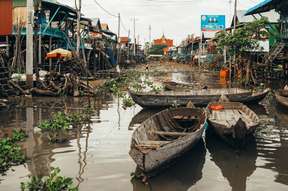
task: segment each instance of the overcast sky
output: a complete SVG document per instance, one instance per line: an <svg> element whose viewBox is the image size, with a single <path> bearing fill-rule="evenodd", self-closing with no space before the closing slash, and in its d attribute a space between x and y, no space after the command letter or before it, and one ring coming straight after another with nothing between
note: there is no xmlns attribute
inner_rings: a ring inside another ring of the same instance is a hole
<svg viewBox="0 0 288 191"><path fill-rule="evenodd" d="M164 32L166 37L174 39L177 44L189 34L193 34L200 35L200 19L202 14L226 14L226 21L231 20L231 16L233 13L234 0L96 0L100 4L111 13L115 15L120 12L123 21L124 27L121 28L121 36L128 36L128 30L131 29L131 37L133 37L133 24L132 19L135 15L137 19L136 24L136 35L139 35L141 43L149 40L149 24L152 28L152 39L161 37ZM107 14L92 0L82 0L83 6L82 11L86 17L95 18L100 18L101 22L108 23L111 30L117 33L117 19ZM245 10L258 3L264 0L238 0L238 10ZM70 6L74 7L74 0L59 0L59 2L70 5Z"/></svg>

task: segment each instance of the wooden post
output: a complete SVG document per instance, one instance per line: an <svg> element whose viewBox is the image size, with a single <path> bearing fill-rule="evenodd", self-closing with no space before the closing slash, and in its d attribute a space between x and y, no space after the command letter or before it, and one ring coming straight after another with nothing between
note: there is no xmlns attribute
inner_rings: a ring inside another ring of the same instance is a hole
<svg viewBox="0 0 288 191"><path fill-rule="evenodd" d="M134 16L133 23L134 29L134 33L133 37L134 39L133 38L134 43L133 48L134 58L135 60L136 52L136 19Z"/></svg>
<svg viewBox="0 0 288 191"><path fill-rule="evenodd" d="M226 66L227 60L227 48L228 47L224 46L223 54L224 62L224 66Z"/></svg>
<svg viewBox="0 0 288 191"><path fill-rule="evenodd" d="M10 44L9 46L9 36L6 36L6 42L7 46L6 49L6 53L9 59L10 54L9 51Z"/></svg>
<svg viewBox="0 0 288 191"><path fill-rule="evenodd" d="M249 58L249 60L246 67L246 80L245 85L247 86L250 80L250 67L251 61Z"/></svg>
<svg viewBox="0 0 288 191"><path fill-rule="evenodd" d="M50 35L49 42L49 52L53 51L52 50L52 38ZM53 59L49 58L49 72L51 72L52 68L52 60Z"/></svg>
<svg viewBox="0 0 288 191"><path fill-rule="evenodd" d="M79 58L80 56L80 43L81 45L80 37L81 33L80 35L80 25L81 15L81 11L82 5L81 7L82 1L80 0L78 0L78 7L77 4L77 0L75 0L75 5L77 12L77 24L76 28L77 38L76 53Z"/></svg>
<svg viewBox="0 0 288 191"><path fill-rule="evenodd" d="M229 84L229 88L233 87L232 86L232 59L230 55L229 62L229 79L230 83Z"/></svg>
<svg viewBox="0 0 288 191"><path fill-rule="evenodd" d="M27 12L26 31L26 78L27 84L31 89L33 86L33 32L34 14L34 9L33 0L27 0Z"/></svg>
<svg viewBox="0 0 288 191"><path fill-rule="evenodd" d="M120 13L118 13L118 33L117 44L118 48L117 53L117 61L116 70L119 74L120 72L120 66L119 66L121 54L120 53L121 49L120 38L120 30L121 20Z"/></svg>
<svg viewBox="0 0 288 191"><path fill-rule="evenodd" d="M236 32L237 24L237 0L235 0L234 3L234 15L233 19L234 23L232 34L234 34L235 30ZM236 50L234 50L233 62L234 66L234 78L237 74L236 73ZM230 60L230 66L229 64L230 72L231 74L232 68L232 64ZM232 86L232 77L231 75L230 82L230 89Z"/></svg>
<svg viewBox="0 0 288 191"><path fill-rule="evenodd" d="M41 27L41 23L40 21L39 28L39 32L38 36L39 34L38 54L38 64L35 65L37 65L36 69L37 67L36 72L36 77L38 81L39 79L39 67L42 63L42 42L41 31L42 33L41 29L42 31ZM39 2L38 16L40 16L42 8L42 1Z"/></svg>

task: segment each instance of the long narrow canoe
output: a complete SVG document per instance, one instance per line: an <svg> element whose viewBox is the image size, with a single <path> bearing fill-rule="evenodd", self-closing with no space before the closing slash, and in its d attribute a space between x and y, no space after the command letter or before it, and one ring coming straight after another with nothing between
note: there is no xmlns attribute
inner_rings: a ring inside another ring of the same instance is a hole
<svg viewBox="0 0 288 191"><path fill-rule="evenodd" d="M176 106L184 106L191 101L194 105L199 106L207 106L210 102L214 102L219 100L220 96L223 95L227 96L230 100L234 102L251 103L257 103L264 99L268 93L269 93L270 89L268 89L254 93L252 91L236 88L231 88L229 89L219 89L197 90L192 90L188 92L163 92L159 93L147 92L139 92L129 91L130 94L135 103L139 105L144 108L156 108Z"/></svg>
<svg viewBox="0 0 288 191"><path fill-rule="evenodd" d="M245 146L246 142L253 136L256 128L259 124L259 118L253 111L243 104L238 102L216 102L208 104L208 121L211 126L214 130L223 140L236 147L240 147Z"/></svg>
<svg viewBox="0 0 288 191"><path fill-rule="evenodd" d="M277 102L284 107L288 108L288 90L280 90L276 91L275 95L276 99Z"/></svg>
<svg viewBox="0 0 288 191"><path fill-rule="evenodd" d="M192 148L201 138L206 125L206 114L203 109L191 108L178 108L176 109L170 109L159 112L150 118L146 120L134 131L131 142L130 155L141 170L147 173L153 172L163 165L168 163Z"/></svg>

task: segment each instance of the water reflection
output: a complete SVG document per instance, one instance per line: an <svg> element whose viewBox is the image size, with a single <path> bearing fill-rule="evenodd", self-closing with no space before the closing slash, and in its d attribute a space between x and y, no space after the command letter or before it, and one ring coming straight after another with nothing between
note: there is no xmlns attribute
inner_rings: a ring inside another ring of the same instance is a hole
<svg viewBox="0 0 288 191"><path fill-rule="evenodd" d="M206 146L209 152L210 152L211 160L219 167L221 171L223 176L228 180L231 187L233 191L246 191L246 185L247 177L251 176L256 169L256 162L257 156L256 143L254 142L249 145L246 149L240 151L236 151L223 142L210 131L207 131L205 141L206 139Z"/></svg>
<svg viewBox="0 0 288 191"><path fill-rule="evenodd" d="M22 128L28 132L29 137L23 147L25 154L30 157L25 167L21 166L15 167L15 172L9 171L6 176L0 178L0 190L19 190L20 181L25 181L30 174L40 176L48 175L52 167L60 167L65 176L73 177L80 190L106 190L133 190L137 191L144 190L178 190L199 190L203 191L212 190L234 190L287 190L288 184L288 154L288 114L285 108L274 107L274 103L270 104L250 106L258 114L263 124L258 128L261 132L256 136L257 147L251 146L245 151L239 153L228 147L221 141L207 134L207 154L203 143L189 152L170 167L151 179L148 185L143 185L141 181L130 181L130 174L135 168L135 164L128 154L132 132L128 130L127 126L134 128L157 111L149 110L140 111L140 106L132 109L123 110L119 104L118 100L113 100L112 96L102 96L94 99L80 98L42 98L22 99L17 100L17 106L4 113L0 113L0 136L11 135L14 128ZM94 111L91 126L84 126L78 131L70 132L68 141L60 144L50 144L47 136L31 130L41 122L48 118L52 112L62 111L69 112L79 111L90 104ZM186 72L182 74L178 72L174 79L184 82L203 81L207 80L211 87L225 87L227 82L219 80L218 74L205 74L198 72ZM173 74L167 75L170 80Z"/></svg>
<svg viewBox="0 0 288 191"><path fill-rule="evenodd" d="M89 137L92 130L90 125L86 125L76 130L71 131L67 134L63 134L63 139L68 140L60 143L51 144L49 133L41 133L33 128L44 120L49 118L53 112L62 111L64 110L66 113L73 112L81 112L81 110L90 105L93 111L92 121L95 123L99 122L100 116L100 110L107 110L113 99L112 97L101 98L96 99L82 98L43 98L23 99L19 100L17 107L8 111L7 110L7 115L1 115L0 118L1 123L0 130L0 137L11 136L14 129L21 129L25 130L28 136L26 140L22 145L23 152L28 160L27 161L26 165L31 175L41 177L49 175L52 167L51 165L55 160L54 156L63 153L71 153L76 152L71 143L75 139L77 143L78 161L79 166L78 175L76 178L79 186L84 180L82 177L85 171L87 157ZM80 140L85 138L84 145ZM60 151L55 151L60 148Z"/></svg>
<svg viewBox="0 0 288 191"><path fill-rule="evenodd" d="M257 147L259 155L264 158L265 164L260 167L272 170L278 173L277 174L274 181L283 184L288 185L288 167L287 163L288 159L288 124L288 111L284 108L280 106L270 108L270 111L274 117L276 121L276 126L274 126L273 130L264 134L261 138L258 138L257 143Z"/></svg>
<svg viewBox="0 0 288 191"><path fill-rule="evenodd" d="M133 191L141 191L145 190L156 191L186 191L198 182L202 177L202 171L205 161L206 152L205 145L202 139L198 144L187 153L176 161L172 166L162 171L157 176L153 177L149 180L148 184L144 184L139 180L132 180L133 187Z"/></svg>
<svg viewBox="0 0 288 191"><path fill-rule="evenodd" d="M77 186L78 188L83 181L84 183L84 179L83 176L85 172L85 169L87 165L87 154L89 146L89 144L88 146L90 134L92 130L90 125L89 125L85 127L87 128L82 128L77 130L77 141L78 155L79 159L78 160L79 168L78 175L80 175L76 178L78 182ZM83 153L82 151L82 146L80 142L80 138L81 134L84 134L85 132L85 144ZM83 132L80 131L83 129Z"/></svg>

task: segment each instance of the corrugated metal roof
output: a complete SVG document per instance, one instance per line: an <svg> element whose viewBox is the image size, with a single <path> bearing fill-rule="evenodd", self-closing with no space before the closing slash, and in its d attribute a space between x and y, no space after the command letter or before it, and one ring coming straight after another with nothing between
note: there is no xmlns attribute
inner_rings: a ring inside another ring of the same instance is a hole
<svg viewBox="0 0 288 191"><path fill-rule="evenodd" d="M280 0L265 0L261 2L248 10L245 14L246 15L250 15L258 13L266 12L275 8L274 6L275 4L280 2Z"/></svg>
<svg viewBox="0 0 288 191"><path fill-rule="evenodd" d="M262 18L261 17L260 15L254 15L256 16L254 17L251 15L245 15L247 11L243 10L238 10L240 11L237 11L238 24L241 23L246 23L255 21L255 18L258 19ZM264 17L267 17L269 22L274 23L278 22L279 18L280 20L280 15L275 10L271 10L271 11L263 13L260 14ZM235 25L234 24L234 20L232 17L231 26Z"/></svg>

